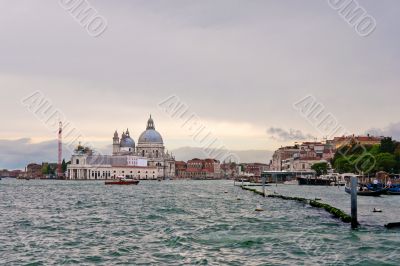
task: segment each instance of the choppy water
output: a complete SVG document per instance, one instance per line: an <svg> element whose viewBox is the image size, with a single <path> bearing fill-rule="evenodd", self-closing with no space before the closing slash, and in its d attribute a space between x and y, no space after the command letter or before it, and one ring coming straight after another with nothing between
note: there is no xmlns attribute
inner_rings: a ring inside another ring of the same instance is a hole
<svg viewBox="0 0 400 266"><path fill-rule="evenodd" d="M184 181L142 182L137 186L106 186L101 182L40 181L23 181L4 179L0 182L0 265L52 265L56 264L89 265L186 265L190 264L209 265L347 265L400 265L400 230L387 230L380 226L366 226L356 231L350 230L348 225L331 218L326 212L294 202L261 197L232 185L230 181ZM261 205L266 211L255 212L256 205Z"/></svg>

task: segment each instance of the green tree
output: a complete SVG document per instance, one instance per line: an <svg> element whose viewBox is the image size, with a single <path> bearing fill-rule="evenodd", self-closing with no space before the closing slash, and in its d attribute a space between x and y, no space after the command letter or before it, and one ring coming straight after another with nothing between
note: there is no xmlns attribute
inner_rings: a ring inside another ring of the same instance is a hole
<svg viewBox="0 0 400 266"><path fill-rule="evenodd" d="M50 168L48 164L43 164L42 167L42 174L44 175L48 175L50 170Z"/></svg>
<svg viewBox="0 0 400 266"><path fill-rule="evenodd" d="M395 173L399 173L400 171L400 151L396 152L395 152L394 156L396 161L396 165L394 171Z"/></svg>
<svg viewBox="0 0 400 266"><path fill-rule="evenodd" d="M323 174L327 174L328 170L328 163L324 162L319 162L321 163L316 163L311 166L311 169L315 171L316 171L317 176L319 176Z"/></svg>
<svg viewBox="0 0 400 266"><path fill-rule="evenodd" d="M376 155L380 153L380 145L376 144L378 145L372 145L370 149L368 150L370 154L371 153L372 155Z"/></svg>
<svg viewBox="0 0 400 266"><path fill-rule="evenodd" d="M335 160L334 165L334 167L336 171L340 173L344 173L353 172L354 168L350 162L349 159L347 159L343 157L339 157Z"/></svg>
<svg viewBox="0 0 400 266"><path fill-rule="evenodd" d="M395 170L397 163L395 156L395 155L388 153L381 153L376 156L376 161L375 170L378 171L383 171L391 173L391 172L395 171Z"/></svg>
<svg viewBox="0 0 400 266"><path fill-rule="evenodd" d="M65 159L63 159L61 167L62 168L62 172L65 173L67 170L67 162L66 164Z"/></svg>
<svg viewBox="0 0 400 266"><path fill-rule="evenodd" d="M393 154L395 150L397 145L395 141L390 137L386 137L381 140L380 152L383 153L388 153Z"/></svg>

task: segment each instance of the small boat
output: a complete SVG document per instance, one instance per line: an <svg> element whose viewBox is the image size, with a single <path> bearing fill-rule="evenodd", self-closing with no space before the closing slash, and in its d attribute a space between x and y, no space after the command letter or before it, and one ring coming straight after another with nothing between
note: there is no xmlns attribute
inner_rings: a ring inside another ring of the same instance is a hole
<svg viewBox="0 0 400 266"><path fill-rule="evenodd" d="M374 196L376 197L386 193L386 189L384 189L375 191L367 190L363 191L359 190L357 191L357 195L362 196ZM345 192L348 192L346 193L351 194L351 190L350 188L346 186L345 188Z"/></svg>
<svg viewBox="0 0 400 266"><path fill-rule="evenodd" d="M289 185L298 185L299 183L300 182L296 179L288 181L286 181L282 184Z"/></svg>
<svg viewBox="0 0 400 266"><path fill-rule="evenodd" d="M379 213L383 211L380 209L374 208L373 211L375 213L379 212Z"/></svg>
<svg viewBox="0 0 400 266"><path fill-rule="evenodd" d="M390 189L388 189L387 194L390 195L400 195L400 191L393 191Z"/></svg>
<svg viewBox="0 0 400 266"><path fill-rule="evenodd" d="M108 181L105 181L105 185L137 185L139 182L139 180L132 179L126 178L121 178L117 179Z"/></svg>
<svg viewBox="0 0 400 266"><path fill-rule="evenodd" d="M400 195L400 185L398 184L394 184L396 185L391 185L387 190L387 194L392 195Z"/></svg>

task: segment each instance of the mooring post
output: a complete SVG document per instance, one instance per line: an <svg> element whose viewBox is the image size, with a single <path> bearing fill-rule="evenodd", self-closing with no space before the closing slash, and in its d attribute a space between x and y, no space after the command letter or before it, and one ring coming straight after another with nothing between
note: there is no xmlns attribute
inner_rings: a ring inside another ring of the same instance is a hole
<svg viewBox="0 0 400 266"><path fill-rule="evenodd" d="M266 196L265 183L265 176L262 176L262 182L263 196L265 197Z"/></svg>
<svg viewBox="0 0 400 266"><path fill-rule="evenodd" d="M358 181L357 177L353 176L352 178L351 176L351 219L352 217L351 224L351 228L354 229L358 227L357 214L357 193Z"/></svg>

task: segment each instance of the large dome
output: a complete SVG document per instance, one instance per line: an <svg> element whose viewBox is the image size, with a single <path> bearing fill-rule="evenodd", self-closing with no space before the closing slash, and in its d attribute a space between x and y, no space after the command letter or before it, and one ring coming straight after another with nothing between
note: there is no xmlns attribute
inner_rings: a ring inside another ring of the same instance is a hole
<svg viewBox="0 0 400 266"><path fill-rule="evenodd" d="M147 123L147 127L145 131L140 135L138 142L141 143L158 143L162 144L163 142L163 140L160 134L160 133L155 130L154 122L150 114L150 117Z"/></svg>
<svg viewBox="0 0 400 266"><path fill-rule="evenodd" d="M153 129L148 129L141 134L139 138L139 143L163 143L163 140L160 134L160 133Z"/></svg>

